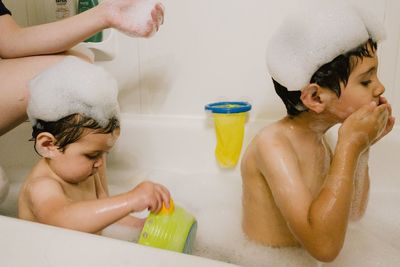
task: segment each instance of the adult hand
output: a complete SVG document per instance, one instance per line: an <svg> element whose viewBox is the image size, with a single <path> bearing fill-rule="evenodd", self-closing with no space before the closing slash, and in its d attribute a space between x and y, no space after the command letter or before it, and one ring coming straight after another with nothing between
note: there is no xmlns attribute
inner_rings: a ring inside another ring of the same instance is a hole
<svg viewBox="0 0 400 267"><path fill-rule="evenodd" d="M153 0L105 0L99 6L99 8L106 8L106 19L109 26L117 29L131 36L138 37L149 37L157 31L164 20L164 8L161 3L157 3Z"/></svg>

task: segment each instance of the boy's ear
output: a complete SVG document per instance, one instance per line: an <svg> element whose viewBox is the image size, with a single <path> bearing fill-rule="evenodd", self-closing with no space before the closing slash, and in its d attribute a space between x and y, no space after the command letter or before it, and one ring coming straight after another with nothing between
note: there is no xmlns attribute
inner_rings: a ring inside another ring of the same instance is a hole
<svg viewBox="0 0 400 267"><path fill-rule="evenodd" d="M37 135L36 139L35 148L39 155L40 155L45 158L53 158L59 150L58 151L58 146L55 145L56 141L56 138L51 134L47 132L43 132Z"/></svg>
<svg viewBox="0 0 400 267"><path fill-rule="evenodd" d="M313 111L317 113L320 113L325 110L326 104L325 100L324 102L325 97L322 95L326 92L317 84L313 83L308 85L301 91L301 97L300 97L303 103L308 109Z"/></svg>

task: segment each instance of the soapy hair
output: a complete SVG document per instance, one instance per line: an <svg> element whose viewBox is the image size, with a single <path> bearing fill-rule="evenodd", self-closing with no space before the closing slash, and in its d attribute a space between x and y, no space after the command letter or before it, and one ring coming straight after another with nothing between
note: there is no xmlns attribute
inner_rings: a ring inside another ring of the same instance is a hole
<svg viewBox="0 0 400 267"><path fill-rule="evenodd" d="M330 89L340 98L341 92L340 85L343 84L346 86L351 72L361 59L361 62L364 57L372 57L373 55L377 49L377 43L370 38L367 42L352 50L344 54L338 56L330 62L321 66L313 75L311 78L310 83L315 83L322 87ZM307 110L300 98L301 94L301 90L290 91L272 78L275 90L286 106L288 116L295 116Z"/></svg>
<svg viewBox="0 0 400 267"><path fill-rule="evenodd" d="M79 140L83 135L84 129L90 129L94 130L94 133L102 134L106 134L111 133L115 130L120 128L120 124L117 117L112 117L109 121L107 125L103 128L95 119L79 114L73 114L56 121L51 121L49 122L41 120L37 120L37 123L33 126L32 137L31 141L35 141L38 135L43 132L47 132L51 134L55 137L56 141L55 145L58 146L59 151L65 151L66 146ZM36 145L35 148L36 151Z"/></svg>

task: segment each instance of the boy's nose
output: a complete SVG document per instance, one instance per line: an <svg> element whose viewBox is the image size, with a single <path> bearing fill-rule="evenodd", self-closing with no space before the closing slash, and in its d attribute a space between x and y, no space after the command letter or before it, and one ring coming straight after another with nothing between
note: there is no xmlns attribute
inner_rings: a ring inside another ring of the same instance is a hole
<svg viewBox="0 0 400 267"><path fill-rule="evenodd" d="M378 84L374 91L374 93L376 96L380 96L381 95L385 92L385 88L383 84L379 81L378 80Z"/></svg>

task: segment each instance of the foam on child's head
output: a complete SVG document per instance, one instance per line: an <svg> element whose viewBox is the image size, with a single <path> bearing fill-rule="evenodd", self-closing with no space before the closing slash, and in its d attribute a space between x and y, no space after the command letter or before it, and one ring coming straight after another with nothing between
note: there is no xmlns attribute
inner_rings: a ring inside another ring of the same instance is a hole
<svg viewBox="0 0 400 267"><path fill-rule="evenodd" d="M35 125L38 119L46 121L56 121L67 116L77 113L93 118L104 128L112 117L119 117L118 92L118 88L116 80L106 71L101 67L89 63L72 56L68 56L64 60L41 73L31 80L29 84L30 95L27 110L28 116L32 124Z"/></svg>
<svg viewBox="0 0 400 267"><path fill-rule="evenodd" d="M307 1L308 5L302 2L303 6L298 9L295 13L287 17L270 40L267 50L267 64L270 74L277 82L291 90L300 90L309 83L312 76L321 66L331 61L336 57L353 49L361 45L371 38L375 41L383 40L385 35L383 26L373 15L362 9L358 8L336 1L321 1Z"/></svg>

